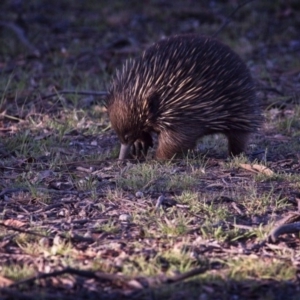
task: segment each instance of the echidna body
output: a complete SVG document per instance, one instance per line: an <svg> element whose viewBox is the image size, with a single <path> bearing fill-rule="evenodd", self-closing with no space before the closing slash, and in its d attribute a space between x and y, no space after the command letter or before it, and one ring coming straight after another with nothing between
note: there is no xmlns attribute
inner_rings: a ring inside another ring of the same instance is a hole
<svg viewBox="0 0 300 300"><path fill-rule="evenodd" d="M146 50L140 58L127 61L113 80L106 103L111 123L121 142L121 148L119 159L127 158L132 145L134 153L139 155L142 149L146 155L148 149L152 144L151 132L158 133L158 147L156 151L156 159L170 159L175 155L194 148L198 139L206 134L221 133L227 135L229 154L236 155L244 151L250 134L259 127L261 119L260 105L255 93L254 85L249 70L237 54L232 51L229 47L211 38L192 35L183 35L171 37L156 43Z"/></svg>

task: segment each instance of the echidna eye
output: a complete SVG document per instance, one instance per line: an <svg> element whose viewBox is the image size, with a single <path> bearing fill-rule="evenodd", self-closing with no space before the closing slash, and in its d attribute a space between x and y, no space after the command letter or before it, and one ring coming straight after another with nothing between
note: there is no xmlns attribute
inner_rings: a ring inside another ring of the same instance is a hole
<svg viewBox="0 0 300 300"><path fill-rule="evenodd" d="M130 138L129 134L125 134L124 137L125 144L126 143L128 143Z"/></svg>

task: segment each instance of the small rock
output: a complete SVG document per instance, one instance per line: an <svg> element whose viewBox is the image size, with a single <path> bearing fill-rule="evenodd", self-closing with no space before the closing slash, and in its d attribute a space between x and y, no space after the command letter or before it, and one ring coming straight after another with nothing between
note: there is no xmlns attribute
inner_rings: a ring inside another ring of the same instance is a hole
<svg viewBox="0 0 300 300"><path fill-rule="evenodd" d="M132 218L129 214L121 214L119 217L119 221L126 223L126 222L130 222Z"/></svg>
<svg viewBox="0 0 300 300"><path fill-rule="evenodd" d="M62 242L62 240L60 236L58 235L56 235L53 240L53 245L57 245L56 246L61 244Z"/></svg>
<svg viewBox="0 0 300 300"><path fill-rule="evenodd" d="M39 241L39 245L43 247L48 247L49 245L49 239L45 237L42 237Z"/></svg>
<svg viewBox="0 0 300 300"><path fill-rule="evenodd" d="M139 191L137 191L135 195L137 198L141 198L145 196L144 195L143 192Z"/></svg>
<svg viewBox="0 0 300 300"><path fill-rule="evenodd" d="M92 146L97 146L98 144L96 140L93 140L91 143Z"/></svg>

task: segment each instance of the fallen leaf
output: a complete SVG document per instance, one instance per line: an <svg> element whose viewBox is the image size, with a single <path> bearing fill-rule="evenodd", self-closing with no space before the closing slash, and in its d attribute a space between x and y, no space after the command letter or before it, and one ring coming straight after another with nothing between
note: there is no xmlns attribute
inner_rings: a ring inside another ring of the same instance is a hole
<svg viewBox="0 0 300 300"><path fill-rule="evenodd" d="M4 225L18 228L26 225L26 223L20 221L15 219L8 219L3 222Z"/></svg>
<svg viewBox="0 0 300 300"><path fill-rule="evenodd" d="M265 166L257 164L249 165L251 164L240 164L240 166L244 169L245 169L254 173L261 173L270 176L271 176L275 173L273 171Z"/></svg>
<svg viewBox="0 0 300 300"><path fill-rule="evenodd" d="M7 278L0 276L0 287L5 287L10 285L14 282L13 281Z"/></svg>
<svg viewBox="0 0 300 300"><path fill-rule="evenodd" d="M255 164L251 166L253 167L253 168L261 173L262 173L266 175L271 176L275 173L273 171L265 166L257 164Z"/></svg>

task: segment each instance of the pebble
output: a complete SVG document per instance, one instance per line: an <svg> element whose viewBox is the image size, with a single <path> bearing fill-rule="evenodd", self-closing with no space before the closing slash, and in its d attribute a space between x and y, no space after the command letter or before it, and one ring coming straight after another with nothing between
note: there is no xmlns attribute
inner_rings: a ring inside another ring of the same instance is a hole
<svg viewBox="0 0 300 300"><path fill-rule="evenodd" d="M141 198L145 196L144 195L143 192L139 191L137 191L135 195L137 198Z"/></svg>

